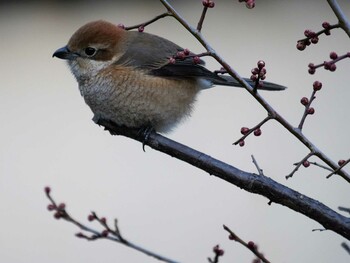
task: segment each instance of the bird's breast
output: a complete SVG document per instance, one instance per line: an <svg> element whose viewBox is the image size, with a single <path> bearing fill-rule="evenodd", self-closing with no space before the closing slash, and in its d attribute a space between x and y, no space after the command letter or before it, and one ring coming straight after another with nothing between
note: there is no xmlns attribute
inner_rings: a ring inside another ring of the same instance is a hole
<svg viewBox="0 0 350 263"><path fill-rule="evenodd" d="M124 125L128 127L139 128L145 126L151 126L160 132L169 130L184 117L191 112L192 105L199 90L201 83L194 79L177 79L157 77L145 74L144 72L132 68L118 67L104 70L93 78L81 82L79 86L82 95L96 116L102 118L112 121L119 125Z"/></svg>

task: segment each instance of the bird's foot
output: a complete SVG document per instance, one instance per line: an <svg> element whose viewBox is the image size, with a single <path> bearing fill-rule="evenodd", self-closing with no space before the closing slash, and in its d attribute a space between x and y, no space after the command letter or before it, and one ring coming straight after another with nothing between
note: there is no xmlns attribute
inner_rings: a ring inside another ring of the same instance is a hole
<svg viewBox="0 0 350 263"><path fill-rule="evenodd" d="M145 153L145 146L148 140L151 133L155 132L155 129L153 127L149 126L143 126L145 127L141 127L138 132L138 136L142 139L142 148Z"/></svg>

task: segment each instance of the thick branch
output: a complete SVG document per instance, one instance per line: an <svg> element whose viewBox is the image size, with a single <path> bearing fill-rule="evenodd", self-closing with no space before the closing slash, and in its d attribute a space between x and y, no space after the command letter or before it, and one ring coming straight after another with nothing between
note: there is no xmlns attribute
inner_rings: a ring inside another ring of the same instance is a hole
<svg viewBox="0 0 350 263"><path fill-rule="evenodd" d="M139 130L121 127L107 121L100 119L98 124L102 125L115 134L123 135L141 142L157 150L184 161L207 172L211 175L214 175L249 192L261 195L267 197L272 202L283 205L316 221L322 225L325 229L329 229L350 240L350 219L339 214L323 204L302 194L274 181L268 177L242 171L225 163L193 149L169 139L159 134L153 132L147 135L146 142L144 137L140 136Z"/></svg>
<svg viewBox="0 0 350 263"><path fill-rule="evenodd" d="M347 34L350 38L350 23L347 18L346 16L339 5L336 0L328 0L328 3L337 17L339 21L339 23L341 27Z"/></svg>

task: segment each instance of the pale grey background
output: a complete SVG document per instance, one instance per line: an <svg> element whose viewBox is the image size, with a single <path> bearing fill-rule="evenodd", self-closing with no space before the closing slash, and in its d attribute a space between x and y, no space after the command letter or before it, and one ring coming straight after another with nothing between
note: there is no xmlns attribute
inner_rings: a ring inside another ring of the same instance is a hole
<svg viewBox="0 0 350 263"><path fill-rule="evenodd" d="M117 23L131 25L147 20L165 10L158 1L81 2L69 5L49 1L23 4L1 4L0 13L1 58L0 103L1 134L0 139L0 206L1 210L0 253L1 262L13 263L30 262L154 262L157 261L117 244L105 241L89 242L75 238L76 227L61 221L55 221L46 209L48 203L43 192L44 186L50 185L57 200L66 202L70 212L85 222L88 213L93 210L110 219L117 217L125 237L159 253L183 262L207 262L206 258L212 255L212 247L219 243L225 250L225 257L219 262L250 262L254 256L243 247L228 240L221 224L226 223L245 240L254 240L272 262L349 262L349 257L339 244L345 239L331 232L310 232L321 225L280 205L268 206L265 198L250 194L184 163L148 148L144 154L139 143L123 137L113 137L91 122L92 114L81 98L74 79L63 61L51 58L52 53L67 42L72 33L85 22L102 18ZM326 60L330 51L336 51L340 54L349 51L349 38L341 31L332 31L332 37L321 36L320 43L300 52L295 49L296 40L302 37L305 28L318 29L325 19L333 23L336 19L325 1L258 1L256 8L250 11L236 1L217 1L216 7L208 13L203 32L214 48L242 75L248 75L258 59L266 60L269 80L289 86L286 92L264 93L267 100L293 124L297 124L303 111L299 99L310 95L312 83L317 79L325 84L314 104L317 114L307 119L304 132L326 153L335 160L349 158L349 64L349 60L341 61L335 74L321 70L314 76L307 75L307 63ZM230 145L240 136L240 127L254 125L265 116L265 111L243 90L218 87L201 93L191 118L179 126L169 137L243 169L256 172L249 155L254 154L266 175L322 202L334 209L339 205L349 206L350 187L342 178L325 179L326 172L317 168L301 169L293 179L286 181L283 177L293 169L292 163L302 159L308 150L273 121L262 127L262 137L249 137L244 148ZM146 28L146 31L164 36L196 52L203 51L193 38L173 19L168 18ZM201 11L200 1L172 1L177 10L195 26ZM350 3L346 0L339 2L350 17ZM218 66L212 59L206 59L210 68L215 70Z"/></svg>

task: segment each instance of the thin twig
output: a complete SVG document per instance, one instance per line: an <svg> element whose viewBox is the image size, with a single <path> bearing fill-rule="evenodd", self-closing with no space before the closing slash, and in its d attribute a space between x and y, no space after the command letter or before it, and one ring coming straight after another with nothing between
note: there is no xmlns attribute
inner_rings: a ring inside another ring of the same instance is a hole
<svg viewBox="0 0 350 263"><path fill-rule="evenodd" d="M350 208L344 207L339 206L338 209L341 211L346 212L350 214Z"/></svg>
<svg viewBox="0 0 350 263"><path fill-rule="evenodd" d="M344 251L348 252L349 255L350 253L350 247L347 243L343 242L342 241L341 246L346 250Z"/></svg>
<svg viewBox="0 0 350 263"><path fill-rule="evenodd" d="M168 12L164 12L166 13L163 13L143 23L138 24L133 26L124 27L125 30L130 30L142 27L145 27L155 22L160 19L168 16L172 16L172 14Z"/></svg>
<svg viewBox="0 0 350 263"><path fill-rule="evenodd" d="M239 237L230 229L225 225L223 225L224 230L225 230L230 234L229 239L232 240L233 240L241 244L247 248L253 253L260 259L265 263L269 263L271 262L267 259L265 257L262 253L258 251L257 246L251 241L247 243Z"/></svg>
<svg viewBox="0 0 350 263"><path fill-rule="evenodd" d="M303 125L307 116L309 115L309 112L308 112L313 101L316 97L315 95L317 91L315 90L314 89L310 97L309 101L307 105L305 105L305 109L302 117L300 122L298 126L298 129L301 131L303 127Z"/></svg>
<svg viewBox="0 0 350 263"><path fill-rule="evenodd" d="M263 177L263 174L264 176L263 171L259 166L254 156L252 155L251 154L252 161L256 167L260 176L261 174Z"/></svg>
<svg viewBox="0 0 350 263"><path fill-rule="evenodd" d="M45 192L47 197L50 201L52 205L50 209L56 211L55 216L58 219L62 219L75 225L82 230L92 234L92 236L86 236L85 234L81 233L76 234L77 237L87 239L85 240L93 241L99 239L107 239L124 245L135 250L164 262L173 263L178 263L178 262L167 258L160 255L151 251L141 247L127 240L122 237L116 223L115 222L116 229L112 230L107 224L107 223L96 215L93 211L92 214L105 229L108 232L100 232L89 227L81 223L75 219L66 211L65 207L61 208L55 201L52 197L50 193L51 192L50 188L46 187Z"/></svg>
<svg viewBox="0 0 350 263"><path fill-rule="evenodd" d="M305 156L300 162L296 163L293 164L296 166L290 174L284 177L287 179L291 178L296 173L303 163L309 159L310 157L314 155L315 154L311 152Z"/></svg>
<svg viewBox="0 0 350 263"><path fill-rule="evenodd" d="M336 169L331 173L330 174L326 176L326 178L330 178L332 175L337 174L338 174L340 170L350 162L350 159L347 160Z"/></svg>

